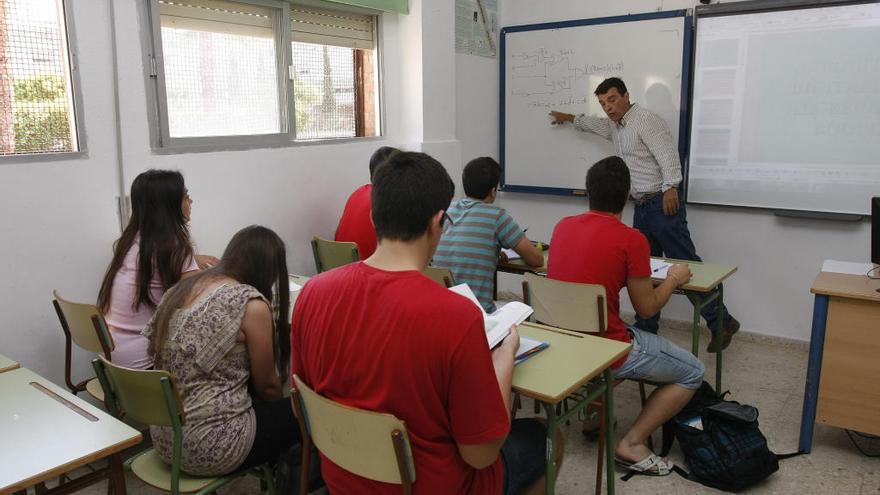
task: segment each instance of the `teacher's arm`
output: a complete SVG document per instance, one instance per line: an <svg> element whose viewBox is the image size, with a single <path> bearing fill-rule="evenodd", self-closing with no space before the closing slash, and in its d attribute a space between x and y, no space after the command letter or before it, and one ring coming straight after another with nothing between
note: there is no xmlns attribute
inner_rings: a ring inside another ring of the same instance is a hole
<svg viewBox="0 0 880 495"><path fill-rule="evenodd" d="M576 129L580 131L593 133L605 139L611 140L610 119L582 114L578 115L555 111L551 111L548 115L552 118L551 125L560 125L571 122Z"/></svg>

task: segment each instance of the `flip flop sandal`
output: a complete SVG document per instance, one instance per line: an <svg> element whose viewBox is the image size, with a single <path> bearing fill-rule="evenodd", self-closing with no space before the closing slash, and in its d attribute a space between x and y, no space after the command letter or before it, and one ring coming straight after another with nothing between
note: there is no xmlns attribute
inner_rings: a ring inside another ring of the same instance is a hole
<svg viewBox="0 0 880 495"><path fill-rule="evenodd" d="M652 454L647 457L635 463L615 457L615 463L620 467L628 470L632 474L637 474L651 476L668 476L672 471L673 464L665 460L656 454Z"/></svg>

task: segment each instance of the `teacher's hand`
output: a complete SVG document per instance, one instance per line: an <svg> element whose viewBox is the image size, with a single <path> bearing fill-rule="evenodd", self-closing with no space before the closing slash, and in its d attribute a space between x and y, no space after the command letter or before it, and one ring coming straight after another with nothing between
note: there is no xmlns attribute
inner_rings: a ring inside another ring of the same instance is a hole
<svg viewBox="0 0 880 495"><path fill-rule="evenodd" d="M550 125L559 125L563 124L567 122L573 122L576 115L555 111L551 111L549 114L553 120Z"/></svg>
<svg viewBox="0 0 880 495"><path fill-rule="evenodd" d="M673 187L667 190L663 195L663 210L665 215L670 216L675 215L678 210L680 206L679 202L679 198L677 189Z"/></svg>

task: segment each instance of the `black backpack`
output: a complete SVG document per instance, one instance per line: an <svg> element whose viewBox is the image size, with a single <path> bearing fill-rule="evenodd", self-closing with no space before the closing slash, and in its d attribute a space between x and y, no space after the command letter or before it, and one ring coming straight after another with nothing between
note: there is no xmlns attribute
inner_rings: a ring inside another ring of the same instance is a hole
<svg viewBox="0 0 880 495"><path fill-rule="evenodd" d="M778 460L799 454L778 455L769 450L767 442L758 425L758 409L723 399L726 394L717 394L705 380L690 402L675 416L664 425L662 457L667 455L672 446L673 441L677 439L691 473L677 466L673 469L681 476L714 488L726 491L738 491L749 487L763 480L778 470Z"/></svg>

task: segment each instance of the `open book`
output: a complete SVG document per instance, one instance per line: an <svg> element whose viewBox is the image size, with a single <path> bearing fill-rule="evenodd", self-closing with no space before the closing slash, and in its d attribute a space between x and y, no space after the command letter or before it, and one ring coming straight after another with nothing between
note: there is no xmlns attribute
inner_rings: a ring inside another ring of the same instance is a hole
<svg viewBox="0 0 880 495"><path fill-rule="evenodd" d="M486 313L483 309L475 295L467 284L459 284L448 289L471 300L483 313L487 338L490 349L496 347L509 333L510 327L514 325L518 325L531 315L533 311L531 307L523 303L515 301L508 303L491 314Z"/></svg>

